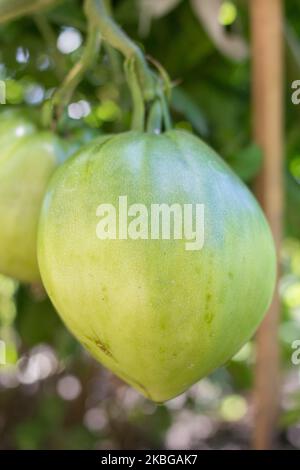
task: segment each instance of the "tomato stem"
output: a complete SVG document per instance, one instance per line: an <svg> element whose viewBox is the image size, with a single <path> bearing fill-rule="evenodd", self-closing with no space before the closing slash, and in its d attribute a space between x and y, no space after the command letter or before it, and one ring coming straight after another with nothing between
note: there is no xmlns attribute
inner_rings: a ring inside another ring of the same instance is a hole
<svg viewBox="0 0 300 470"><path fill-rule="evenodd" d="M100 35L97 29L94 24L90 23L89 24L87 36L87 39L82 56L69 72L62 84L57 90L53 97L53 102L55 106L58 105L60 109L64 107L70 100L75 90L83 78L84 75L94 62L96 57L99 53L101 40L100 39Z"/></svg>
<svg viewBox="0 0 300 470"><path fill-rule="evenodd" d="M130 89L132 97L133 103L133 110L132 123L131 128L138 131L143 132L145 123L145 106L142 91L137 77L136 68L136 63L134 58L126 60L124 66L128 85Z"/></svg>
<svg viewBox="0 0 300 470"><path fill-rule="evenodd" d="M52 98L48 104L48 110L45 116L45 125L48 127L53 119L59 120L66 106L70 101L76 89L82 80L86 72L94 62L99 52L101 43L101 37L97 27L94 22L88 21L88 27L86 45L85 45L82 56L69 72L59 88L55 92Z"/></svg>
<svg viewBox="0 0 300 470"><path fill-rule="evenodd" d="M162 91L161 93L160 100L162 109L164 125L165 126L165 130L170 130L172 127L172 125L170 113L165 94Z"/></svg>
<svg viewBox="0 0 300 470"><path fill-rule="evenodd" d="M157 134L161 133L162 125L162 110L161 103L159 99L158 99L156 100L155 100L150 109L150 110L147 123L147 132L149 132Z"/></svg>
<svg viewBox="0 0 300 470"><path fill-rule="evenodd" d="M135 58L137 65L137 71L143 92L144 99L147 101L152 100L155 96L155 81L150 69L141 50L127 35L115 22L108 12L104 0L87 0L85 6L88 17L97 24L104 40L108 42L113 47L121 52L125 57L127 59Z"/></svg>
<svg viewBox="0 0 300 470"><path fill-rule="evenodd" d="M150 128L158 124L158 118L154 116L159 112L163 118L165 126L168 130L171 126L171 122L165 92L169 95L170 91L170 82L167 74L161 65L153 61L159 71L161 77L159 77L151 70L143 53L140 48L136 45L118 25L110 15L104 0L86 0L85 7L87 16L98 26L104 40L108 42L110 46L118 50L124 55L126 60L125 67L128 84L131 91L134 107L132 126L133 129L144 129L145 119L145 103L153 102L158 98L161 104L155 103L149 119L149 124Z"/></svg>

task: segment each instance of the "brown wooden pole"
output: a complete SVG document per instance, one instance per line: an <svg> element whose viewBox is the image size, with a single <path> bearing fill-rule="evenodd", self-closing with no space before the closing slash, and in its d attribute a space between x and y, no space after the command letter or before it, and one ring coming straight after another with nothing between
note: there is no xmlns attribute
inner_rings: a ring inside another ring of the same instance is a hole
<svg viewBox="0 0 300 470"><path fill-rule="evenodd" d="M255 141L261 146L264 156L263 167L256 183L256 193L269 221L274 237L279 258L282 230L283 186L283 43L283 21L282 0L250 0L250 5L252 40L252 85L253 107L253 128ZM258 332L256 342L256 359L254 397L254 426L253 445L255 449L268 449L272 447L275 434L279 406L280 384L278 330L280 315L280 303L277 288L269 311Z"/></svg>

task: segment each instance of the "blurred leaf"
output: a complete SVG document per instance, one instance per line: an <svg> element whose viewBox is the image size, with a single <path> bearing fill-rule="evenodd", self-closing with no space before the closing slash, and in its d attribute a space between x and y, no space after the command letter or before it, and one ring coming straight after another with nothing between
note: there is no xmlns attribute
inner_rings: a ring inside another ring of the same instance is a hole
<svg viewBox="0 0 300 470"><path fill-rule="evenodd" d="M255 177L259 171L262 163L262 151L256 144L252 144L227 160L232 169L238 174L240 178L247 182L251 181Z"/></svg>
<svg viewBox="0 0 300 470"><path fill-rule="evenodd" d="M64 417L65 407L66 407L65 403L62 399L57 396L46 396L44 400L40 403L38 411L39 421L40 419L44 426L49 432L54 431L59 427L61 427Z"/></svg>
<svg viewBox="0 0 300 470"><path fill-rule="evenodd" d="M137 413L133 415L133 421L137 423L144 428L147 433L151 438L151 440L155 446L159 446L159 444L163 438L167 430L171 426L172 418L169 411L167 407L163 405L156 405L155 412L147 416L147 425L145 428L145 415L143 409L140 409Z"/></svg>
<svg viewBox="0 0 300 470"><path fill-rule="evenodd" d="M79 449L84 450L91 450L93 447L95 439L91 433L82 425L78 425L68 430L65 437L64 450L77 450Z"/></svg>
<svg viewBox="0 0 300 470"><path fill-rule="evenodd" d="M292 409L284 412L281 414L279 422L279 426L282 428L287 428L291 426L300 422L300 407L298 408Z"/></svg>
<svg viewBox="0 0 300 470"><path fill-rule="evenodd" d="M22 85L18 82L14 80L7 80L6 83L6 99L9 104L18 104L22 102L23 101L24 93L24 89Z"/></svg>
<svg viewBox="0 0 300 470"><path fill-rule="evenodd" d="M57 314L48 297L45 297L41 299L34 298L28 287L21 286L17 295L17 302L18 314L16 322L17 327L22 340L29 348L40 343L53 343L57 334L57 330L63 326Z"/></svg>
<svg viewBox="0 0 300 470"><path fill-rule="evenodd" d="M17 425L14 432L16 443L17 448L21 450L36 450L41 448L42 441L44 436L44 429L41 423L33 419L29 421L24 423L22 423Z"/></svg>
<svg viewBox="0 0 300 470"><path fill-rule="evenodd" d="M195 102L182 88L176 87L172 92L172 102L171 104L173 109L184 116L188 121L190 121L195 130L201 135L205 136L208 132L208 125L203 113L200 108Z"/></svg>
<svg viewBox="0 0 300 470"><path fill-rule="evenodd" d="M253 384L253 372L247 363L243 362L238 362L230 361L228 365L227 364L227 369L231 375L234 383L234 387L239 390L246 390L251 388Z"/></svg>
<svg viewBox="0 0 300 470"><path fill-rule="evenodd" d="M297 181L291 174L287 169L285 172L286 204L286 212L285 210L286 226L287 232L290 236L294 236L300 238L300 213L299 209L300 205L300 185Z"/></svg>

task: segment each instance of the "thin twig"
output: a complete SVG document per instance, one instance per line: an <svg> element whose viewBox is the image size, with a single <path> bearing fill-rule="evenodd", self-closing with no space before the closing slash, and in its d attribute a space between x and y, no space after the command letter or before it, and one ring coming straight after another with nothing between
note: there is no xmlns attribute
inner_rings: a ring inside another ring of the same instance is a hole
<svg viewBox="0 0 300 470"><path fill-rule="evenodd" d="M0 0L0 24L15 20L23 16L29 15L43 10L55 6L63 0L14 0L16 1L8 0Z"/></svg>

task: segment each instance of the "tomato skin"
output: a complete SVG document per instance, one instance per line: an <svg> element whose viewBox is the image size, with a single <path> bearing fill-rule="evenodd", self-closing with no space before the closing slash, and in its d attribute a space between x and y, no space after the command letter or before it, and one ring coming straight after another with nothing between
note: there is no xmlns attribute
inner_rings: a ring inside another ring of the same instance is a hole
<svg viewBox="0 0 300 470"><path fill-rule="evenodd" d="M0 127L0 266L0 272L24 282L36 282L40 281L36 250L37 228L40 209L49 179L59 163L63 161L64 147L59 138L49 132L40 132L32 122L17 115L1 120Z"/></svg>
<svg viewBox="0 0 300 470"><path fill-rule="evenodd" d="M66 325L93 356L150 399L160 402L173 398L232 357L253 334L268 308L274 288L276 265L274 245L268 225L258 204L247 188L216 153L199 139L184 131L171 130L160 136L131 132L108 138L97 144L91 144L59 168L50 183L41 214L38 242L38 257L42 278L49 295ZM185 240L99 240L96 236L96 208L103 203L116 204L120 195L127 195L129 204L140 203L148 206L152 203L205 204L205 243L200 251L188 251L184 249Z"/></svg>
<svg viewBox="0 0 300 470"><path fill-rule="evenodd" d="M0 126L0 163L5 159L9 152L12 147L22 138L28 135L32 135L36 132L36 128L34 124L28 120L21 117L15 118L1 119Z"/></svg>

